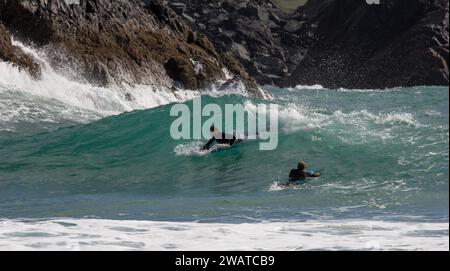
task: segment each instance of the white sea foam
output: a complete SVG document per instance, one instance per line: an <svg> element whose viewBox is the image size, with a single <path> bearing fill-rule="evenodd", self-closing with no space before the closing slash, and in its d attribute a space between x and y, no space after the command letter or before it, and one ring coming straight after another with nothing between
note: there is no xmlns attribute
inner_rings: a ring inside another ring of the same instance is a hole
<svg viewBox="0 0 450 271"><path fill-rule="evenodd" d="M76 107L95 112L106 116L136 109L149 108L185 99L192 97L184 92L177 93L169 91L161 87L149 86L137 86L119 89L98 87L72 80L54 71L43 55L39 52L18 43L15 45L20 45L25 52L31 55L40 63L42 70L42 77L37 80L24 71L20 70L8 63L0 62L0 85L3 86L2 91L9 90L13 90L44 99L60 101L68 106ZM131 101L128 97L132 97Z"/></svg>
<svg viewBox="0 0 450 271"><path fill-rule="evenodd" d="M339 136L342 131L342 139L346 141L347 134L350 130L353 136L360 136L362 140L373 138L378 138L385 140L392 137L392 129L396 127L408 126L413 127L422 127L426 126L417 121L411 113L405 112L372 113L364 109L357 111L343 112L339 110L335 111L324 110L319 108L312 108L300 103L289 103L278 107L278 113L281 131L288 133L304 130L327 129L331 130L340 129L335 133ZM257 111L257 105L250 101L246 101L243 106L247 112L253 114ZM351 140L360 141L352 136ZM373 124L374 126L369 129L367 127Z"/></svg>
<svg viewBox="0 0 450 271"><path fill-rule="evenodd" d="M289 91L304 90L319 90L326 89L321 85L315 84L317 85L297 85L296 87L292 88L288 88Z"/></svg>
<svg viewBox="0 0 450 271"><path fill-rule="evenodd" d="M178 250L218 250L222 251L233 250L388 250L449 250L448 223L429 223L347 220L318 220L298 222L274 222L239 224L198 223L110 220L88 219L56 219L44 221L34 221L0 220L0 250L7 250Z"/></svg>
<svg viewBox="0 0 450 271"><path fill-rule="evenodd" d="M85 123L102 117L103 115L92 111L86 110L76 107L69 107L62 103L56 100L47 100L38 96L28 95L16 90L6 89L0 86L0 131L15 131L16 124L21 122L28 123L59 123L63 121L78 122Z"/></svg>
<svg viewBox="0 0 450 271"><path fill-rule="evenodd" d="M376 89L351 89L343 88L339 88L335 90L339 92L358 93L368 93L366 94L375 93L382 93L393 92L397 92L402 88L394 88Z"/></svg>
<svg viewBox="0 0 450 271"><path fill-rule="evenodd" d="M300 189L300 186L296 185L288 186L284 183L278 181L274 181L270 186L268 190L270 192L274 192L281 191L289 189L295 190Z"/></svg>
<svg viewBox="0 0 450 271"><path fill-rule="evenodd" d="M335 111L332 115L342 122L352 122L355 120L369 121L373 122L377 124L404 124L418 127L423 125L416 121L411 113L403 112L377 113L379 114L370 113L366 110L361 110L359 111L353 111L348 113L344 113L340 111Z"/></svg>
<svg viewBox="0 0 450 271"><path fill-rule="evenodd" d="M371 113L366 110L347 112L338 111L330 112L318 109L312 109L299 105L288 105L290 106L280 107L279 116L280 126L283 132L288 133L292 133L301 130L317 130L326 129L333 132L339 139L346 143L355 144L366 142L373 139L384 141L399 137L396 128L407 127L412 127L417 128L426 126L415 119L411 113L403 112L375 113ZM405 138L400 141L412 144L415 138Z"/></svg>
<svg viewBox="0 0 450 271"><path fill-rule="evenodd" d="M175 154L179 156L201 156L205 155L209 153L209 151L202 151L201 149L204 143L203 143L199 141L189 143L177 145L174 150Z"/></svg>
<svg viewBox="0 0 450 271"><path fill-rule="evenodd" d="M200 141L196 141L191 143L181 144L177 145L174 150L174 153L179 156L203 156L209 154L209 153L218 151L224 149L230 148L230 146L226 144L216 144L212 146L209 150L202 150L202 148L205 143Z"/></svg>
<svg viewBox="0 0 450 271"><path fill-rule="evenodd" d="M63 105L81 110L89 111L98 116L106 116L134 110L152 108L176 102L184 102L200 95L209 95L215 97L234 94L239 95L248 95L245 86L239 82L231 84L224 88L221 87L223 82L218 82L209 89L202 91L180 90L172 91L163 86L143 85L125 86L113 88L97 87L87 83L76 81L54 70L48 61L45 52L23 44L23 43L13 40L13 44L32 57L38 62L42 70L42 74L41 78L37 80L24 71L6 62L0 62L0 94L6 93L10 96L13 92L19 96L29 96L33 99L38 98L42 100L44 104L56 101ZM28 106L28 104L23 104L22 108L10 108L7 115L12 116L16 114L12 111L19 111L24 112L31 109L24 109L23 106ZM32 105L35 109L40 106ZM56 118L61 117L58 113Z"/></svg>

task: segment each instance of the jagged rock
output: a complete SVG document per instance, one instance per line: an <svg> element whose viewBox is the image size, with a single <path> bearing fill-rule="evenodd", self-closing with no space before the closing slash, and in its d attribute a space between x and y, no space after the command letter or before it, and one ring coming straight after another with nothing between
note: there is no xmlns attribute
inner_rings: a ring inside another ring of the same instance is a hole
<svg viewBox="0 0 450 271"><path fill-rule="evenodd" d="M75 69L88 80L100 84L140 83L162 85L170 87L175 83L190 88L201 88L218 79L224 79L223 68L227 67L257 93L259 88L253 77L261 84L279 84L284 87L300 84L321 84L328 87L367 88L420 85L448 85L448 3L443 0L382 0L380 5L368 5L365 0L311 0L292 14L287 14L267 0L179 0L175 2L158 0L136 0L126 1L88 0L72 1L0 0L0 21L16 36L44 47L50 56L54 66L64 69L63 63ZM31 68L30 63L21 66Z"/></svg>
<svg viewBox="0 0 450 271"><path fill-rule="evenodd" d="M290 20L284 25L283 30L284 30L288 32L294 32L294 33L300 30L303 26L304 22L303 21L291 20Z"/></svg>
<svg viewBox="0 0 450 271"><path fill-rule="evenodd" d="M284 73L288 73L288 69L284 62L279 58L271 56L262 56L257 58L257 62L258 67L264 74L273 75L281 71Z"/></svg>
<svg viewBox="0 0 450 271"><path fill-rule="evenodd" d="M175 80L179 82L183 82L184 86L191 89L195 89L198 87L195 79L196 75L193 67L190 61L180 57L172 57L165 63L165 68L169 76Z"/></svg>
<svg viewBox="0 0 450 271"><path fill-rule="evenodd" d="M20 39L32 42L46 51L53 66L63 72L67 69L74 70L89 82L100 85L146 84L162 86L170 89L174 84L192 89L203 88L216 81L225 77L223 70L226 66L214 46L205 35L200 35L193 31L185 19L175 13L163 0L119 0L115 1L103 0L58 1L14 0L1 0L0 5L0 21ZM259 93L259 89L253 79L247 75L247 85L256 87L249 92ZM203 67L200 72L195 72L194 61ZM177 3L179 10L183 3ZM244 68L238 73L246 73Z"/></svg>
<svg viewBox="0 0 450 271"><path fill-rule="evenodd" d="M265 65L257 61L263 55L272 55L277 58L285 59L285 53L281 46L280 41L274 36L272 31L277 30L281 30L286 21L286 14L278 9L270 1L262 0L225 0L227 1L216 0L208 1L210 5L205 5L205 2L201 0L178 0L187 6L183 13L190 15L197 13L203 14L192 27L206 34L212 41L216 47L223 53L232 53L245 67L252 77L256 78L260 83L264 83L274 84L273 76L265 74L261 69L256 68ZM279 70L271 69L271 72L281 78L285 72L284 67ZM169 0L168 4L173 5ZM204 25L208 27L200 27Z"/></svg>
<svg viewBox="0 0 450 271"><path fill-rule="evenodd" d="M243 83L247 89L255 89L258 94L259 92L259 96L265 96L266 94L261 89L258 84L253 80L249 80L251 79L250 75L246 72L241 63L230 53L224 53L226 54L222 55L222 60L228 68L237 78L241 79Z"/></svg>
<svg viewBox="0 0 450 271"><path fill-rule="evenodd" d="M184 12L186 9L186 4L177 2L173 2L171 5L174 10L178 13L184 13Z"/></svg>
<svg viewBox="0 0 450 271"><path fill-rule="evenodd" d="M0 22L0 59L8 62L12 63L22 69L24 69L29 72L29 74L36 78L41 75L41 70L39 64L35 62L32 58L23 52L20 48L13 46L11 39L9 34Z"/></svg>
<svg viewBox="0 0 450 271"><path fill-rule="evenodd" d="M238 43L234 42L233 43L231 46L231 50L233 53L235 55L240 59L244 60L249 61L251 60L249 54L249 53L245 46L242 45Z"/></svg>
<svg viewBox="0 0 450 271"><path fill-rule="evenodd" d="M250 74L261 84L280 84L285 87L300 84L321 84L328 87L373 88L420 84L425 85L448 85L448 3L443 0L382 0L380 5L368 5L365 0L311 0L292 14L287 14L267 0L210 0L206 6L203 0L177 0L186 4L185 14L192 15L196 13L204 14L191 25L209 37L220 52L231 53L240 60ZM278 60L268 63L266 56L271 56L282 61L284 66Z"/></svg>

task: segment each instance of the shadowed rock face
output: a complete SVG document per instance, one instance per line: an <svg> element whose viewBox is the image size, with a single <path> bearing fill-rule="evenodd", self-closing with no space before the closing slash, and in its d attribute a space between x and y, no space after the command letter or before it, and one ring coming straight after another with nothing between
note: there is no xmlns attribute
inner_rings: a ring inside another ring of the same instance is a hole
<svg viewBox="0 0 450 271"><path fill-rule="evenodd" d="M267 0L212 0L207 2L200 0L169 1L169 5L181 16L187 18L194 28L208 35L220 52L229 52L237 58L260 84L274 84L282 86L292 86L300 84L319 84L329 87L364 88L378 88L419 85L448 85L448 3L443 0L381 0L381 5L368 5L365 0L312 0L292 14L285 13Z"/></svg>
<svg viewBox="0 0 450 271"><path fill-rule="evenodd" d="M368 5L362 0L350 0L328 1L310 0L307 5L297 10L296 15L307 17L306 25L316 25L312 35L318 40L309 46L307 53L292 75L283 81L282 85L287 86L299 84L312 84L319 83L327 87L364 88L381 88L403 86L428 85L448 85L448 50L449 46L448 31L448 2L439 0L432 1L426 0L382 0L380 5ZM301 29L298 35L302 36Z"/></svg>
<svg viewBox="0 0 450 271"><path fill-rule="evenodd" d="M0 60L12 63L21 69L24 69L29 72L32 76L36 77L36 78L40 76L41 72L40 67L36 62L34 62L32 58L27 55L18 48L12 45L11 39L9 34L0 22Z"/></svg>
<svg viewBox="0 0 450 271"><path fill-rule="evenodd" d="M123 0L73 0L69 1L35 0L1 0L0 5L0 21L19 39L32 42L44 48L54 67L60 70L86 79L90 82L100 85L149 84L168 87L175 85L190 89L198 89L206 87L213 82L226 76L222 71L226 66L212 44L206 36L195 32L177 15L161 1ZM259 87L254 80L248 76L240 76L251 93L259 94ZM238 73L246 74L245 70L241 68Z"/></svg>
<svg viewBox="0 0 450 271"><path fill-rule="evenodd" d="M236 57L253 77L261 84L277 84L281 78L286 76L288 72L288 66L289 60L286 56L285 49L281 47L281 38L277 33L282 31L283 25L287 23L286 14L269 1L263 0L213 0L209 1L197 0L179 0L177 1L169 1L168 4L181 16L187 18L193 28L208 35L216 47L221 52L226 52Z"/></svg>
<svg viewBox="0 0 450 271"><path fill-rule="evenodd" d="M151 84L170 88L174 85L192 89L202 88L225 76L222 70L225 66L242 81L252 94L262 94L257 83L284 86L320 84L326 87L367 88L378 88L419 85L448 85L448 3L443 0L381 0L381 5L368 5L365 0L312 0L292 14L288 14L277 8L270 0L180 0L164 2L160 0L59 0L0 0L0 22L17 38L30 41L44 48L56 68L81 80L86 79L99 85ZM2 28L0 58L13 63L37 75L40 69L30 58L11 45L8 33Z"/></svg>

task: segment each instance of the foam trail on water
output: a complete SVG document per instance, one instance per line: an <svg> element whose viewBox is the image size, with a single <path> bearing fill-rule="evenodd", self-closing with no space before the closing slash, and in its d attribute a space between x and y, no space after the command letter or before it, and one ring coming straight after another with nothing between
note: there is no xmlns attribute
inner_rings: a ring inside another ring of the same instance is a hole
<svg viewBox="0 0 450 271"><path fill-rule="evenodd" d="M199 141L195 141L197 142L193 142L184 144L180 144L175 147L174 152L176 155L181 156L201 156L205 155L209 153L209 151L202 151L201 148L205 144Z"/></svg>
<svg viewBox="0 0 450 271"><path fill-rule="evenodd" d="M234 250L346 250L437 250L448 251L449 247L448 230L448 223L432 223L340 220L324 220L293 222L273 222L234 224L168 222L86 219L56 219L45 221L22 221L6 220L0 221L0 249L5 250L122 250L217 250L221 251Z"/></svg>
<svg viewBox="0 0 450 271"><path fill-rule="evenodd" d="M181 156L203 156L213 152L230 148L230 146L226 144L216 144L212 146L209 150L202 150L202 148L205 143L206 142L204 142L198 141L184 144L180 144L175 147L174 152L176 155Z"/></svg>
<svg viewBox="0 0 450 271"><path fill-rule="evenodd" d="M273 182L270 186L268 190L271 192L282 191L290 188L293 189L298 189L295 187L290 187L286 185L281 183L282 182L275 181L277 182Z"/></svg>

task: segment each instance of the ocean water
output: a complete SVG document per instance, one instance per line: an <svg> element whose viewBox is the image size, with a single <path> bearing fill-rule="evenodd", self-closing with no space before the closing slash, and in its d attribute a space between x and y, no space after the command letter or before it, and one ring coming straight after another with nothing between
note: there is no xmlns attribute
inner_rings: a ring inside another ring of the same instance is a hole
<svg viewBox="0 0 450 271"><path fill-rule="evenodd" d="M127 101L122 90L100 88L73 81L55 72L46 63L44 54L27 47L45 66L43 79L36 81L6 63L0 63L0 249L85 250L103 249L148 250L212 249L225 250L241 249L312 250L325 249L380 250L449 250L449 210L449 88L430 86L374 90L326 89L320 86L300 86L288 89L267 88L274 99L264 100L246 97L239 88L221 93L213 89L203 93L202 103L243 104L248 112L253 112L258 104L279 104L279 145L275 151L259 151L259 141L252 141L218 152L199 152L203 140L173 140L170 135L170 125L176 118L169 116L173 103L184 103L191 107L193 98L202 93L189 91L170 93L147 86L129 87L136 100ZM321 177L294 188L283 188L289 172L299 160L305 160L308 167L324 173Z"/></svg>

